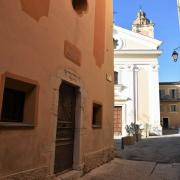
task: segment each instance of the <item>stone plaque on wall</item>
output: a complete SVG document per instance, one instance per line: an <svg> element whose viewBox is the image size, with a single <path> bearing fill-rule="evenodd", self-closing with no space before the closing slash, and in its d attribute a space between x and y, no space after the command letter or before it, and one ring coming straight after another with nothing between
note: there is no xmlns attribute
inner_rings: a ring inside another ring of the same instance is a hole
<svg viewBox="0 0 180 180"><path fill-rule="evenodd" d="M64 56L68 59L74 63L79 66L81 65L81 53L79 49L74 45L68 41L66 39L64 42Z"/></svg>

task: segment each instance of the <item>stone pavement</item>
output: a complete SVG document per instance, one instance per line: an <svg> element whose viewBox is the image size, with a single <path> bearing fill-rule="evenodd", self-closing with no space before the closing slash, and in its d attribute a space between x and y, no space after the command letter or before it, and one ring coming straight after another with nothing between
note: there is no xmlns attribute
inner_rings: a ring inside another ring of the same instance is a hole
<svg viewBox="0 0 180 180"><path fill-rule="evenodd" d="M92 171L79 180L180 180L180 135L176 134L177 135L166 135L162 136L150 137L146 139L143 139L134 145L126 146L124 150L121 149L121 140L115 140L116 153L117 157L119 157L108 163Z"/></svg>
<svg viewBox="0 0 180 180"><path fill-rule="evenodd" d="M175 163L169 164L164 164L152 162L134 161L120 159L116 158L110 162L100 167L93 170L89 173L83 177L78 180L180 180L180 164Z"/></svg>
<svg viewBox="0 0 180 180"><path fill-rule="evenodd" d="M121 144L120 140L115 140L115 146L117 150L117 155L121 158L131 160L145 161L165 163L180 163L180 135L167 135L165 136L160 136L152 137L145 139L143 139L134 145L125 146L124 150L121 150Z"/></svg>

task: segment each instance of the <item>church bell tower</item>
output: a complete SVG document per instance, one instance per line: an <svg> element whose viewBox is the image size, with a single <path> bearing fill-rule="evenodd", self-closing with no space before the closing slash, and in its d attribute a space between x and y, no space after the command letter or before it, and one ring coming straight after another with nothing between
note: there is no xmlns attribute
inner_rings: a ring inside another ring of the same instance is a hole
<svg viewBox="0 0 180 180"><path fill-rule="evenodd" d="M141 10L137 13L137 17L135 21L133 22L132 27L132 31L149 37L154 38L154 23L151 21L146 17L146 13L140 9Z"/></svg>

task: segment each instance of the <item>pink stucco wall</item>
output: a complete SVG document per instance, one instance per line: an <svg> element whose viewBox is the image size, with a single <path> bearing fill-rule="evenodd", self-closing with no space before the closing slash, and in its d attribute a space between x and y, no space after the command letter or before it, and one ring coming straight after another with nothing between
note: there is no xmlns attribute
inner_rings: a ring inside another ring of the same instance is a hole
<svg viewBox="0 0 180 180"><path fill-rule="evenodd" d="M6 71L38 82L39 86L39 95L37 121L35 128L8 128L0 127L0 177L27 170L42 167L47 167L50 173L53 165L52 160L54 156L54 140L55 124L53 116L54 98L54 87L58 82L54 80L59 71L69 69L79 75L83 89L84 97L83 121L81 138L80 157L83 165L83 158L86 154L113 147L112 139L113 135L113 82L106 80L106 74L113 76L112 43L112 3L108 0L96 1L88 1L88 7L87 11L79 15L74 11L70 0L0 0L0 79ZM101 129L93 129L91 125L92 115L92 101L97 101L103 103L103 117ZM64 41L68 41L76 47L79 52L81 60L80 64L75 63L64 56ZM102 24L101 31L98 27Z"/></svg>

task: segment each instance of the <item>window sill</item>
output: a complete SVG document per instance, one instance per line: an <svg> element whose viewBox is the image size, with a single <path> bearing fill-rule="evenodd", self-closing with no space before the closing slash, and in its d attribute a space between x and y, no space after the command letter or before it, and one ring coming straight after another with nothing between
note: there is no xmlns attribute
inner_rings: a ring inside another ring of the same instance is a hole
<svg viewBox="0 0 180 180"><path fill-rule="evenodd" d="M92 125L92 128L97 129L101 129L103 127L100 125Z"/></svg>
<svg viewBox="0 0 180 180"><path fill-rule="evenodd" d="M14 128L12 127L17 128L34 128L34 125L32 124L21 123L7 122L0 122L0 128L4 127L7 128L12 128L10 127Z"/></svg>

